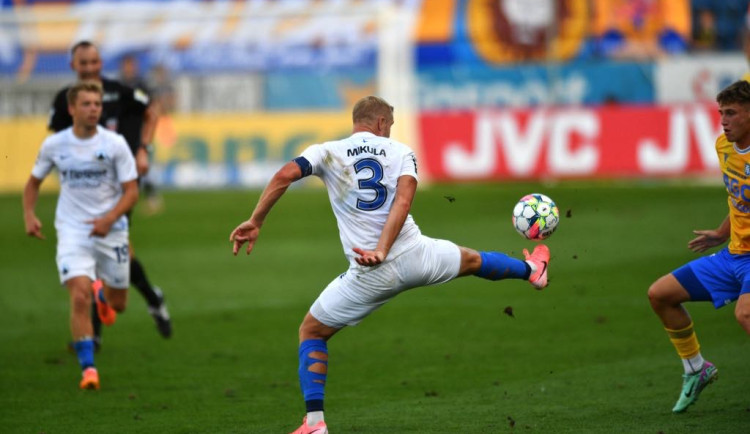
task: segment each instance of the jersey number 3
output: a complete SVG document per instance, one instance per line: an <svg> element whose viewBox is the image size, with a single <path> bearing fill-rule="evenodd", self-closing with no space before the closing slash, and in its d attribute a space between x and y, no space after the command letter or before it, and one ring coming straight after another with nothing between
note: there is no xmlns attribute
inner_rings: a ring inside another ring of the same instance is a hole
<svg viewBox="0 0 750 434"><path fill-rule="evenodd" d="M387 196L387 188L380 182L383 178L383 167L377 160L368 158L357 161L354 165L355 172L358 174L368 168L371 172L371 177L364 179L359 179L358 184L359 190L373 190L375 194L374 199L370 200L357 199L356 208L365 211L371 211L379 209L385 203Z"/></svg>

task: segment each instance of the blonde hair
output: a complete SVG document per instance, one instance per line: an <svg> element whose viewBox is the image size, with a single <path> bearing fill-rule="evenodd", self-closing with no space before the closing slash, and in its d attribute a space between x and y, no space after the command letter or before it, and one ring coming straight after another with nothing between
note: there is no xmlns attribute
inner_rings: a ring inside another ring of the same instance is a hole
<svg viewBox="0 0 750 434"><path fill-rule="evenodd" d="M394 107L382 98L375 96L368 96L362 98L354 105L352 113L352 119L354 124L370 124L377 121L378 117L381 116L389 120L393 120L393 115Z"/></svg>
<svg viewBox="0 0 750 434"><path fill-rule="evenodd" d="M78 94L82 92L91 92L98 93L101 97L103 94L103 89L100 83L93 81L82 81L77 83L69 88L66 94L68 105L74 105L77 99Z"/></svg>

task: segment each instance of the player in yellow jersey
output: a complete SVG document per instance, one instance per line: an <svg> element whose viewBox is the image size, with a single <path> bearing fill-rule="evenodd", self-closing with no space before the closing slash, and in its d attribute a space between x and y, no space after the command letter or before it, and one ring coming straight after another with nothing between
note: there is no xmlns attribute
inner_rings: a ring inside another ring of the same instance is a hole
<svg viewBox="0 0 750 434"><path fill-rule="evenodd" d="M703 359L691 318L683 306L684 301L710 301L717 309L736 301L735 314L737 320L746 332L750 334L750 246L750 83L741 79L723 90L717 96L721 125L724 132L716 141L716 150L728 196L729 214L716 230L694 230L696 237L687 244L692 251L701 252L729 241L728 246L713 254L694 260L657 280L648 290L651 306L662 322L677 352L682 360L685 371L682 390L672 412L681 413L694 403L703 389L717 378L718 371L713 364Z"/></svg>

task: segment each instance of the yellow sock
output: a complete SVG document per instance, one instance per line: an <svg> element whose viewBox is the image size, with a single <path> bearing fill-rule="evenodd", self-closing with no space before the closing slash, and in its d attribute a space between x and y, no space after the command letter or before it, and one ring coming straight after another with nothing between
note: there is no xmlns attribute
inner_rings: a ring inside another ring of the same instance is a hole
<svg viewBox="0 0 750 434"><path fill-rule="evenodd" d="M679 356L683 359L691 359L700 353L700 347L693 326L692 321L686 328L675 330L665 328L671 341L675 348Z"/></svg>

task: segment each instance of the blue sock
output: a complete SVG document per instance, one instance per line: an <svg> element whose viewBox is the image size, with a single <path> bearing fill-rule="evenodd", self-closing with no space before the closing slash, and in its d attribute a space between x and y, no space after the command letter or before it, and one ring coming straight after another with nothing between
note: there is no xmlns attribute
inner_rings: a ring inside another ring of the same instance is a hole
<svg viewBox="0 0 750 434"><path fill-rule="evenodd" d="M510 257L502 253L496 252L479 252L482 262L480 269L475 275L489 280L516 279L528 279L531 273L531 267L524 261Z"/></svg>
<svg viewBox="0 0 750 434"><path fill-rule="evenodd" d="M308 339L301 343L299 349L299 370L298 370L300 385L304 398L307 412L318 411L323 411L324 390L326 378L326 374L322 374L310 371L309 368L315 364L323 364L327 368L327 345L325 341L321 339ZM325 359L313 358L309 355L314 352L324 353L326 355Z"/></svg>
<svg viewBox="0 0 750 434"><path fill-rule="evenodd" d="M74 348L77 354L80 366L82 370L94 366L94 342L92 337L86 337L74 342Z"/></svg>

